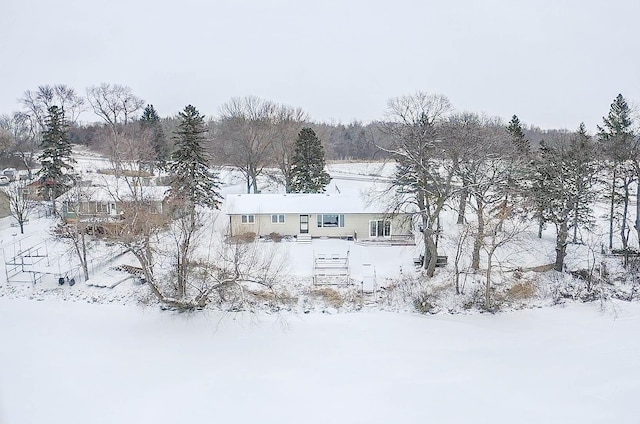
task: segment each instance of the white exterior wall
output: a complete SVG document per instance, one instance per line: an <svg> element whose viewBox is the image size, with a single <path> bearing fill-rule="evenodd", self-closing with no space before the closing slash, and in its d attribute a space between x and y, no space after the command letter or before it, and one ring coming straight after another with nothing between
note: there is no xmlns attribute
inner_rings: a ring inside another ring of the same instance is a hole
<svg viewBox="0 0 640 424"><path fill-rule="evenodd" d="M285 214L285 223L272 223L270 214L254 215L254 224L242 223L242 215L230 215L231 235L237 235L252 232L262 237L274 232L284 236L292 236L300 234L300 214ZM309 234L313 237L353 237L356 232L358 239L369 239L370 220L386 219L382 214L344 214L344 227L317 227L317 214L309 214ZM391 218L391 234L394 236L411 234L411 224L407 214Z"/></svg>

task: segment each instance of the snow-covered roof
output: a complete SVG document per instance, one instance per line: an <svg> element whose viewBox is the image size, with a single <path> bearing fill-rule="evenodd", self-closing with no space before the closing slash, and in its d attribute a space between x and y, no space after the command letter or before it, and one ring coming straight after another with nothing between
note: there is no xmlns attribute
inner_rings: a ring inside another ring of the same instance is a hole
<svg viewBox="0 0 640 424"><path fill-rule="evenodd" d="M346 214L367 213L386 213L390 211L379 201L373 201L362 195L344 194L323 194L290 193L288 194L228 194L225 198L225 210L228 215L251 214L307 214L330 213Z"/></svg>
<svg viewBox="0 0 640 424"><path fill-rule="evenodd" d="M136 196L134 198L132 188L122 182L121 184L107 186L103 185L95 186L75 186L68 191L57 198L56 201L75 200L102 202L125 201L131 201L135 198L148 201L159 201L166 198L169 187L165 186L139 186L135 187Z"/></svg>

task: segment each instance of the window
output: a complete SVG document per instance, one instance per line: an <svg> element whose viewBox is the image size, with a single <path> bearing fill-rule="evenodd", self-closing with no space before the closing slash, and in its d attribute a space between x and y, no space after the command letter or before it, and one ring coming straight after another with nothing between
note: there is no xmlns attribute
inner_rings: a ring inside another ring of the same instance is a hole
<svg viewBox="0 0 640 424"><path fill-rule="evenodd" d="M241 220L242 223L245 224L253 224L255 221L255 216L253 215L242 215Z"/></svg>
<svg viewBox="0 0 640 424"><path fill-rule="evenodd" d="M317 227L344 227L344 215L340 214L318 214L317 217Z"/></svg>
<svg viewBox="0 0 640 424"><path fill-rule="evenodd" d="M98 202L96 204L96 213L106 213L108 212L108 208L106 203Z"/></svg>
<svg viewBox="0 0 640 424"><path fill-rule="evenodd" d="M370 223L370 237L391 237L391 222L388 220L371 220Z"/></svg>
<svg viewBox="0 0 640 424"><path fill-rule="evenodd" d="M284 223L285 221L285 215L283 214L274 214L272 215L271 216L271 223Z"/></svg>

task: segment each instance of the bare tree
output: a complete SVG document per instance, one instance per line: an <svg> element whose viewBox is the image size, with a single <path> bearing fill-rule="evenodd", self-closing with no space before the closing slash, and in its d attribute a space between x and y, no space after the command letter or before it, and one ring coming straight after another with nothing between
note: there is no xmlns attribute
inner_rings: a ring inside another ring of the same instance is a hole
<svg viewBox="0 0 640 424"><path fill-rule="evenodd" d="M6 159L11 157L13 149L14 143L14 138L11 132L3 125L6 117L2 116L0 119L0 159Z"/></svg>
<svg viewBox="0 0 640 424"><path fill-rule="evenodd" d="M39 130L45 127L45 121L47 114L47 110L52 106L56 106L64 110L67 121L71 124L75 124L79 116L85 109L85 103L84 98L78 95L74 89L63 84L57 84L53 85L44 85L38 86L36 90L27 90L19 100L25 108L25 113L29 115L36 123Z"/></svg>
<svg viewBox="0 0 640 424"><path fill-rule="evenodd" d="M130 122L135 119L136 113L144 107L144 101L138 97L134 95L131 88L124 85L103 83L98 86L92 86L87 89L87 99L95 114L105 121L111 132L110 156L116 164L120 162L120 143L125 126Z"/></svg>
<svg viewBox="0 0 640 424"><path fill-rule="evenodd" d="M278 104L273 122L274 127L273 140L274 144L273 153L274 159L280 172L280 175L271 175L275 180L284 185L286 192L290 192L293 168L293 158L297 136L300 130L305 126L305 122L309 119L307 114L301 108L294 108Z"/></svg>
<svg viewBox="0 0 640 424"><path fill-rule="evenodd" d="M16 181L4 190L9 200L9 211L11 216L15 218L20 228L20 233L24 235L24 225L28 220L30 214L36 206L36 203L30 197L28 191L27 183L22 181Z"/></svg>
<svg viewBox="0 0 640 424"><path fill-rule="evenodd" d="M32 178L32 168L39 148L40 126L33 116L24 112L14 112L13 114L0 116L0 127L3 131L6 137L2 145L3 156L19 158L27 171L30 179Z"/></svg>
<svg viewBox="0 0 640 424"><path fill-rule="evenodd" d="M455 290L457 295L464 293L464 283L461 287L460 282L460 276L461 272L460 266L463 255L468 243L468 239L472 229L471 225L463 224L455 239L456 249L454 260L454 276Z"/></svg>
<svg viewBox="0 0 640 424"><path fill-rule="evenodd" d="M519 242L524 238L528 225L527 220L517 216L513 209L514 205L513 199L505 209L501 207L486 217L486 236L484 240L483 247L487 256L487 264L485 290L485 299L484 306L487 311L492 309L491 295L493 262L494 257L497 250L504 247L509 244Z"/></svg>
<svg viewBox="0 0 640 424"><path fill-rule="evenodd" d="M285 261L273 251L258 243L244 243L240 241L223 242L219 234L212 233L215 214L200 208L194 216L198 224L194 226L166 214L151 214L142 202L130 205L124 215L119 232L108 236L115 242L129 250L136 258L142 270L146 284L158 301L169 307L184 310L199 309L214 301L233 310L246 306L249 298L250 285L254 284L272 291L282 271ZM188 251L183 250L184 225L190 230L189 237L199 243L188 243ZM179 269L175 265L179 255L185 266ZM181 279L177 272L185 272ZM187 282L183 286L180 281Z"/></svg>
<svg viewBox="0 0 640 424"><path fill-rule="evenodd" d="M397 164L394 181L391 185L395 194L392 201L395 211L412 205L418 210L421 221L420 225L425 249L423 265L429 277L433 276L437 259L437 240L439 229L439 216L447 201L453 194L452 180L454 175L454 168L442 150L441 125L451 107L447 97L419 92L413 95L394 98L389 101L388 108L389 121L386 126L386 130L393 138L395 142L394 147L385 150L393 157Z"/></svg>
<svg viewBox="0 0 640 424"><path fill-rule="evenodd" d="M216 142L221 151L219 156L228 163L236 167L242 172L246 179L248 194L253 189L254 194L258 192L257 178L262 174L264 169L273 161L275 127L274 122L278 116L279 110L278 106L272 102L251 96L242 98L234 98L220 108L221 117L217 127Z"/></svg>
<svg viewBox="0 0 640 424"><path fill-rule="evenodd" d="M451 116L443 123L444 149L456 174L457 182L460 186L458 198L458 224L463 224L465 219L466 207L469 200L470 188L484 164L486 158L496 158L504 152L503 143L508 135L498 119L483 117L473 113L460 113Z"/></svg>
<svg viewBox="0 0 640 424"><path fill-rule="evenodd" d="M140 186L152 176L155 162L155 152L152 143L153 134L137 126L130 125L122 132L119 144L119 154L117 158L111 158L113 168L124 181L133 186ZM116 159L120 162L115 163Z"/></svg>
<svg viewBox="0 0 640 424"><path fill-rule="evenodd" d="M480 253L485 244L485 237L495 230L489 226L492 216L496 214L496 211L505 210L506 206L504 202L505 190L509 190L512 163L508 163L496 154L485 152L484 155L479 156L473 161L468 162L465 167L468 171L466 178L468 182L469 204L475 213L475 223L474 240L472 254L472 268L476 271L480 269Z"/></svg>
<svg viewBox="0 0 640 424"><path fill-rule="evenodd" d="M80 263L85 281L89 279L88 254L92 244L88 234L89 228L93 226L91 222L91 215L89 215L87 210L83 210L83 206L88 204L91 194L92 188L76 185L57 199L62 207L57 211L60 221L58 225L55 229L55 233L63 239L71 243L73 249Z"/></svg>

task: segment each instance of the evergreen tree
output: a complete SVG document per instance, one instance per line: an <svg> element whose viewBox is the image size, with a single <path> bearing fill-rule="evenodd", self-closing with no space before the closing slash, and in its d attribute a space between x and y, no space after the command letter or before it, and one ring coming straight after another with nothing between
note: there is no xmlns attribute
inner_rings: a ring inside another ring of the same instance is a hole
<svg viewBox="0 0 640 424"><path fill-rule="evenodd" d="M152 104L148 104L145 109L140 119L140 123L142 130L151 132L151 142L156 158L157 162L161 168L165 166L170 155L167 140L160 122L160 118Z"/></svg>
<svg viewBox="0 0 640 424"><path fill-rule="evenodd" d="M623 211L621 219L621 237L623 249L627 248L628 237L627 220L630 186L635 178L631 164L634 158L634 135L632 127L631 111L623 95L619 94L612 103L607 117L603 117L603 126L598 126L598 138L601 149L608 160L608 166L611 171L610 194L609 239L609 248L613 247L614 218L617 204L623 204ZM622 188L622 193L617 190Z"/></svg>
<svg viewBox="0 0 640 424"><path fill-rule="evenodd" d="M292 162L292 173L291 192L312 193L323 193L325 187L331 179L328 173L324 170L325 166L324 150L320 140L311 128L303 128L300 132L296 141L294 156Z"/></svg>
<svg viewBox="0 0 640 424"><path fill-rule="evenodd" d="M174 137L176 148L172 155L172 160L169 168L171 175L171 194L174 199L185 203L186 207L193 208L197 205L213 208L217 208L221 197L219 193L219 182L216 174L211 171L208 166L208 157L202 145L205 140L204 135L207 131L203 117L194 106L188 105L178 116L180 122Z"/></svg>
<svg viewBox="0 0 640 424"><path fill-rule="evenodd" d="M595 195L592 184L596 170L593 164L590 142L582 124L580 129L567 140L561 137L550 142L541 141L539 153L534 160L535 164L532 193L539 215L538 219L555 224L556 230L556 257L555 270L563 271L564 261L570 228L591 224L593 216L591 205Z"/></svg>
<svg viewBox="0 0 640 424"><path fill-rule="evenodd" d="M580 224L591 224L593 219L591 204L593 201L593 186L595 182L596 173L599 171L599 167L595 159L596 155L596 148L591 136L587 133L585 124L581 123L577 131L571 140L569 149L573 153L569 160L572 172L571 179L575 192L573 210L573 244L578 242L577 230Z"/></svg>
<svg viewBox="0 0 640 424"><path fill-rule="evenodd" d="M45 188L48 192L47 195L53 199L63 193L72 180L71 173L75 162L71 157L72 148L67 133L67 125L64 114L64 110L56 106L50 106L45 121L45 128L42 134L42 152L39 157L41 168L37 175Z"/></svg>
<svg viewBox="0 0 640 424"><path fill-rule="evenodd" d="M603 117L603 126L598 126L598 136L601 146L611 159L617 162L621 162L627 159L629 152L628 145L631 141L633 137L631 111L626 101L622 95L618 94L611 105L610 110L607 117Z"/></svg>
<svg viewBox="0 0 640 424"><path fill-rule="evenodd" d="M517 115L513 115L512 118L507 127L507 130L513 142L513 145L515 149L517 154L522 154L529 155L531 151L530 142L526 138L523 131L520 121Z"/></svg>

